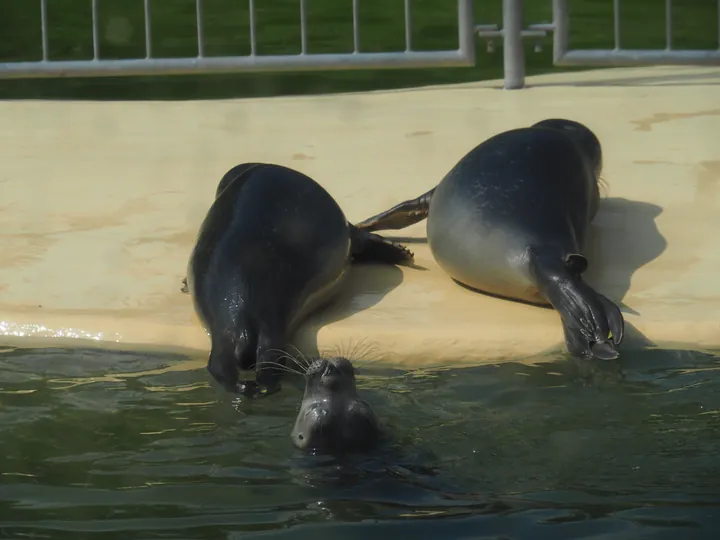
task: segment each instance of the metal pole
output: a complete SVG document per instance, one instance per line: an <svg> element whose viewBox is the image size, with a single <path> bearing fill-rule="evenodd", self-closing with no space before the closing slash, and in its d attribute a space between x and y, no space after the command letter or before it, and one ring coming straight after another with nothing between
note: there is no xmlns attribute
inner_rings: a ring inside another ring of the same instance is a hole
<svg viewBox="0 0 720 540"><path fill-rule="evenodd" d="M148 59L152 57L152 45L151 22L151 13L150 0L144 0L144 11L145 33L146 57Z"/></svg>
<svg viewBox="0 0 720 540"><path fill-rule="evenodd" d="M352 4L353 18L353 53L360 53L359 28L359 0L353 0Z"/></svg>
<svg viewBox="0 0 720 540"><path fill-rule="evenodd" d="M98 5L98 0L92 0L91 4L92 20L92 29L93 51L93 60L99 60L100 52L99 24Z"/></svg>
<svg viewBox="0 0 720 540"><path fill-rule="evenodd" d="M47 0L41 0L41 29L42 47L43 61L48 61L49 57L48 34L47 7Z"/></svg>
<svg viewBox="0 0 720 540"><path fill-rule="evenodd" d="M404 5L405 36L405 50L408 51L412 50L412 29L411 0L405 0Z"/></svg>
<svg viewBox="0 0 720 540"><path fill-rule="evenodd" d="M249 16L250 36L251 56L255 56L257 53L256 26L255 9L254 0L249 0Z"/></svg>
<svg viewBox="0 0 720 540"><path fill-rule="evenodd" d="M301 38L301 54L307 54L307 11L306 0L300 0L300 16Z"/></svg>
<svg viewBox="0 0 720 540"><path fill-rule="evenodd" d="M614 50L620 50L621 46L621 39L620 16L620 0L614 0L613 5L613 16L614 38Z"/></svg>
<svg viewBox="0 0 720 540"><path fill-rule="evenodd" d="M458 49L461 55L469 60L473 66L475 64L476 48L474 14L474 5L473 0L458 0Z"/></svg>
<svg viewBox="0 0 720 540"><path fill-rule="evenodd" d="M204 17L203 0L196 0L196 16L197 36L198 58L204 57L204 49L205 45L204 34Z"/></svg>
<svg viewBox="0 0 720 540"><path fill-rule="evenodd" d="M668 51L672 49L673 29L672 18L672 0L666 0L665 12L666 40L666 48Z"/></svg>
<svg viewBox="0 0 720 540"><path fill-rule="evenodd" d="M503 27L504 49L504 89L519 89L523 88L525 75L524 54L524 48L522 35L523 9L523 0L503 0Z"/></svg>
<svg viewBox="0 0 720 540"><path fill-rule="evenodd" d="M553 0L553 23L554 27L553 36L553 62L557 65L565 55L568 50L569 18L567 0Z"/></svg>

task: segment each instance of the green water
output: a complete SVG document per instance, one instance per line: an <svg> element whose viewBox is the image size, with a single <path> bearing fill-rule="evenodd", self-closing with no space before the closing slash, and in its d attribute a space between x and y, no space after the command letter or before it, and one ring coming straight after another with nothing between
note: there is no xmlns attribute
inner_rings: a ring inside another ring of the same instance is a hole
<svg viewBox="0 0 720 540"><path fill-rule="evenodd" d="M360 389L395 433L395 445L367 458L344 463L307 458L292 448L289 435L301 396L300 381L288 381L281 393L253 403L238 403L211 384L200 357L194 363L183 357L80 350L7 350L0 354L0 538L234 539L241 538L321 538L546 539L584 538L641 539L717 539L720 522L720 357L710 354L658 351L625 354L617 368L559 358L531 366L513 363L415 374L359 366Z"/></svg>

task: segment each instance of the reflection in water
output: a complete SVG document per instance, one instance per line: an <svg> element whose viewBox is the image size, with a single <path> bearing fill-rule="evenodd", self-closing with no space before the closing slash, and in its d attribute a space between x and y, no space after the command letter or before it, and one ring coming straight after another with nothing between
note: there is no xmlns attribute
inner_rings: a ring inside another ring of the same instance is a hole
<svg viewBox="0 0 720 540"><path fill-rule="evenodd" d="M246 538L258 535L271 538L391 538L600 538L715 538L720 519L720 359L717 355L678 351L648 351L625 356L621 365L552 359L530 365L511 363L473 368L409 373L360 367L360 388L396 434L395 444L376 455L345 462L301 456L292 446L289 435L301 397L299 381L268 399L239 403L213 386L199 361L177 356L77 350L8 350L0 352L0 426L3 443L0 458L0 538Z"/></svg>

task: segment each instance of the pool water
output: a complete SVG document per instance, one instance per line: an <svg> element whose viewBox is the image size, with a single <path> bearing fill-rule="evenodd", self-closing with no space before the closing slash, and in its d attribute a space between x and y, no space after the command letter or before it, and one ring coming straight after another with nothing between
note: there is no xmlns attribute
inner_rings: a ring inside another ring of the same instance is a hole
<svg viewBox="0 0 720 540"><path fill-rule="evenodd" d="M584 362L549 357L533 365L514 363L411 373L358 364L360 390L394 432L394 443L374 455L343 462L305 457L293 448L289 437L301 396L301 381L287 380L281 393L250 403L240 403L211 384L202 358L85 350L7 348L0 355L0 538L207 539L463 539L718 539L720 528L720 356L709 353L653 350L623 355L620 364Z"/></svg>

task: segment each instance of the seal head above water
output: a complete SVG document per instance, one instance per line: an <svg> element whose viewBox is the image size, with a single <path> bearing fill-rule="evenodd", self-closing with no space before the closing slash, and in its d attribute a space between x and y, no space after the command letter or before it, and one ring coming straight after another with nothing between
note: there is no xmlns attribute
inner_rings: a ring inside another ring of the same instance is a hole
<svg viewBox="0 0 720 540"><path fill-rule="evenodd" d="M314 454L328 454L339 455L366 452L376 447L383 437L383 433L380 422L370 405L358 396L354 368L349 360L341 357L318 359L311 363L306 371L306 382L304 394L291 436L294 445L301 450Z"/></svg>
<svg viewBox="0 0 720 540"><path fill-rule="evenodd" d="M252 395L271 393L279 388L279 377L285 362L285 349L299 325L308 315L330 301L341 288L352 262L362 261L395 264L411 262L414 255L402 246L383 240L380 236L357 229L349 223L337 203L326 190L311 178L295 170L278 165L259 163L247 163L236 166L226 173L217 188L216 197L201 226L188 265L186 291L191 293L196 313L212 339L207 370L227 391L248 393ZM256 382L239 383L239 370L256 370Z"/></svg>
<svg viewBox="0 0 720 540"><path fill-rule="evenodd" d="M362 230L400 229L427 218L427 238L430 249L439 266L456 281L470 288L494 295L536 304L552 305L561 317L568 351L574 356L613 360L624 335L624 320L616 304L589 286L582 277L589 264L583 252L588 230L600 204L599 182L602 165L601 145L595 134L583 124L568 119L547 119L528 127L510 130L491 137L467 153L447 174L435 188L415 199L404 202L357 225Z"/></svg>

